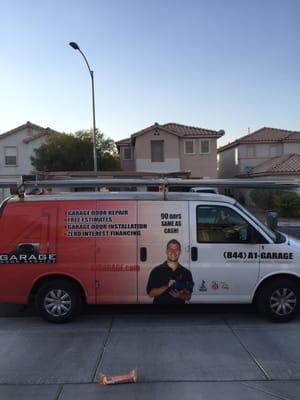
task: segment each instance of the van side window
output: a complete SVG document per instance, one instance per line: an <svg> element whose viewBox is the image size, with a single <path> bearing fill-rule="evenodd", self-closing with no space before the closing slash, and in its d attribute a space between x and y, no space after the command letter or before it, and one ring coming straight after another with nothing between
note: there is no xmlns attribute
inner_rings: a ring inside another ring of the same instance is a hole
<svg viewBox="0 0 300 400"><path fill-rule="evenodd" d="M201 243L265 243L266 241L253 227L236 212L229 207L221 206L205 206L197 206L197 242Z"/></svg>

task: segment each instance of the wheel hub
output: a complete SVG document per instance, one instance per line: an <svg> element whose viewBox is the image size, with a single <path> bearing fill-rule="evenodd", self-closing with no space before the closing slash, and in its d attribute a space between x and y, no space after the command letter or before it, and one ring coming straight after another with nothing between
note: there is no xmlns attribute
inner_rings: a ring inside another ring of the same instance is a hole
<svg viewBox="0 0 300 400"><path fill-rule="evenodd" d="M290 314L295 310L297 302L296 295L294 291L289 288L280 288L278 289L272 293L270 300L270 306L273 312L278 315L282 316Z"/></svg>
<svg viewBox="0 0 300 400"><path fill-rule="evenodd" d="M58 317L66 315L71 310L72 304L71 298L69 294L66 292L60 289L54 289L50 291L49 291L45 297L44 301L44 305L46 312L52 316L57 317Z"/></svg>

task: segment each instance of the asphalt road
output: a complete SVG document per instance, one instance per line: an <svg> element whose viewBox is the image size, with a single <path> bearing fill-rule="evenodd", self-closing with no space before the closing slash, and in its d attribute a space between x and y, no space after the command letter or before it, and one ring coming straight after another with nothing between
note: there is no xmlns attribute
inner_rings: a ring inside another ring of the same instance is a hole
<svg viewBox="0 0 300 400"><path fill-rule="evenodd" d="M286 324L274 324L266 321L250 306L199 306L189 305L182 308L155 309L151 306L122 306L88 307L84 315L72 323L61 325L48 324L35 316L32 310L16 306L0 306L0 399L7 400L41 399L46 400L138 399L145 400L168 399L210 400L225 399L252 400L299 399L300 379L300 316L296 321ZM103 386L98 383L99 373L116 374L126 373L137 366L139 378L137 383L111 386Z"/></svg>

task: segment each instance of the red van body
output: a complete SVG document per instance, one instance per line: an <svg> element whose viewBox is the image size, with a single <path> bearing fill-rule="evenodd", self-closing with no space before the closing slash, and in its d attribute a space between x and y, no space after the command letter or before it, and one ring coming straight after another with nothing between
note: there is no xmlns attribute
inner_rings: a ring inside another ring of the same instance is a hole
<svg viewBox="0 0 300 400"><path fill-rule="evenodd" d="M56 200L46 201L40 198L21 200L17 198L7 202L3 207L0 223L1 240L0 247L1 278L0 283L0 302L26 304L33 288L46 277L53 276L64 276L72 278L80 284L85 293L86 301L90 303L96 303L95 288L95 240L90 238L70 239L66 236L69 216L65 212L73 208L77 210L95 208L95 201L62 201Z"/></svg>
<svg viewBox="0 0 300 400"><path fill-rule="evenodd" d="M118 200L118 196L106 196L105 200L100 193L63 195L27 196L23 199L16 197L8 200L2 205L0 221L0 303L16 303L25 304L38 293L41 287L51 280L64 280L76 286L76 290L81 292L82 299L87 303L136 303L138 299L137 237L147 225L137 223L137 201L127 196ZM144 298L149 302L145 290L146 283L143 283ZM53 292L52 296L54 300L57 293Z"/></svg>

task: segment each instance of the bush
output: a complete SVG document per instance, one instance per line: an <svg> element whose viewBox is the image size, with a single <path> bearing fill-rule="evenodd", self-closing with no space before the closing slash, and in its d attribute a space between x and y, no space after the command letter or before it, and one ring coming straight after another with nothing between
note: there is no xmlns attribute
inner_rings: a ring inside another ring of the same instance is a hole
<svg viewBox="0 0 300 400"><path fill-rule="evenodd" d="M282 192L282 193L275 195L273 200L276 210L281 217L300 217L300 198L298 194L294 192Z"/></svg>
<svg viewBox="0 0 300 400"><path fill-rule="evenodd" d="M274 198L275 196L280 195L281 191L272 189L268 190L266 189L255 189L251 191L250 196L251 199L255 204L258 208L265 210L269 210L274 208Z"/></svg>

